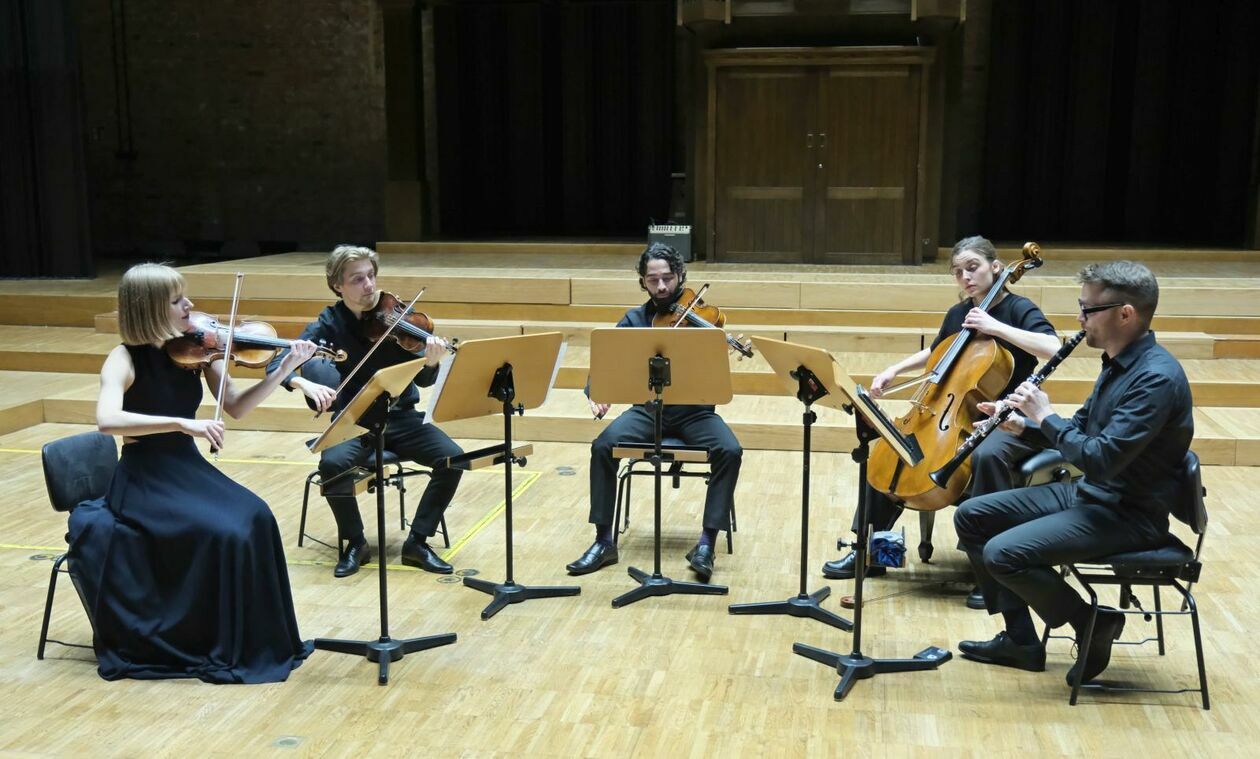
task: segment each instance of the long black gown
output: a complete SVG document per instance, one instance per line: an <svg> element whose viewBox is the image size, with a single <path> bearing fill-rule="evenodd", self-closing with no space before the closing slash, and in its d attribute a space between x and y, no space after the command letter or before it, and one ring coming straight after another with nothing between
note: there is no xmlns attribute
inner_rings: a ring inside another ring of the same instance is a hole
<svg viewBox="0 0 1260 759"><path fill-rule="evenodd" d="M264 501L220 472L199 454L193 438L180 432L141 436L124 447L107 496L80 504L70 515L69 561L92 620L100 676L108 680L124 678L150 679L195 677L210 683L255 683L283 681L312 651L298 633L281 539L275 519ZM202 396L200 374L176 366L161 348L126 346L135 365L135 380L124 396L123 408L131 412L192 418Z"/></svg>

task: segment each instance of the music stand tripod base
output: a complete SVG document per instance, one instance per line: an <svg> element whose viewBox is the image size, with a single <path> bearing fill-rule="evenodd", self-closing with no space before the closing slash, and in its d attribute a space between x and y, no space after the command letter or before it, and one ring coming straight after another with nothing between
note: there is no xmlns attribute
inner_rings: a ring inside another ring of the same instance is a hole
<svg viewBox="0 0 1260 759"><path fill-rule="evenodd" d="M500 583L469 577L464 577L463 586L494 596L493 600L481 613L481 620L488 620L508 605L532 599L580 595L580 586L542 587L524 586L509 579ZM467 452L446 461L448 467L472 471L491 466L524 462L524 458L534 452L532 444L514 443L510 454L505 454L505 445L501 444Z"/></svg>
<svg viewBox="0 0 1260 759"><path fill-rule="evenodd" d="M878 674L932 670L953 657L950 651L933 646L929 646L909 659L875 659L859 654L838 654L801 643L795 643L792 648L794 653L836 669L841 678L834 692L834 699L839 702L846 697L856 681L871 678Z"/></svg>
<svg viewBox="0 0 1260 759"><path fill-rule="evenodd" d="M794 643L793 652L835 668L841 678L834 694L836 701L845 698L856 681L871 678L878 674L919 671L934 669L953 657L949 651L931 645L909 659L874 659L863 654L861 648L863 625L863 588L869 536L868 505L864 487L871 442L881 437L906 464L913 466L923 459L915 442L901 435L896 426L825 350L766 338L753 337L754 342L780 375L780 367L791 367L789 387L807 406L814 401L838 408L854 416L857 446L852 452L852 459L858 464L857 539L855 550L855 613L852 625L853 643L850 654L841 655L801 643ZM807 507L802 508L802 577L801 596L805 595L804 579ZM804 427L807 435L812 420L807 407ZM803 487L808 487L807 471L803 478Z"/></svg>
<svg viewBox="0 0 1260 759"><path fill-rule="evenodd" d="M807 595L797 595L783 601L777 601L735 604L729 607L729 613L735 615L772 615L779 614L812 619L832 626L847 632L852 630L853 624L850 620L820 607L820 603L830 595L830 587L825 586Z"/></svg>
<svg viewBox="0 0 1260 759"><path fill-rule="evenodd" d="M463 582L464 586L494 596L493 600L482 611L480 617L483 621L488 620L508 605L534 599L580 595L580 586L552 586L548 587L526 586L509 581L497 584L489 581L468 577L464 577Z"/></svg>
<svg viewBox="0 0 1260 759"><path fill-rule="evenodd" d="M445 367L430 415L436 422L474 417L498 411L503 417L503 443L446 459L446 466L468 470L502 464L504 477L505 580L499 583L468 577L463 578L463 586L494 596L480 614L480 620L487 621L509 605L535 599L580 595L579 586L532 587L516 583L514 578L513 499L513 465L524 466L532 445L514 445L512 416L541 405L559 364L562 335L556 332L469 341L461 345L458 357Z"/></svg>
<svg viewBox="0 0 1260 759"><path fill-rule="evenodd" d="M383 552L385 544L384 439L386 424L386 413L394 398L398 397L423 364L423 360L416 360L379 370L346 406L311 447L312 452L320 452L368 429L374 443L374 458L378 547ZM392 639L389 633L388 611L387 571L383 561L378 566L378 596L380 615L380 635L376 640L368 641L316 638L313 644L315 649L362 656L379 664L378 684L388 684L390 663L402 659L406 654L456 643L457 635L453 633L406 639Z"/></svg>
<svg viewBox="0 0 1260 759"><path fill-rule="evenodd" d="M845 631L851 631L854 625L851 621L821 607L821 602L830 595L830 587L825 586L811 593L807 589L808 537L809 533L810 493L811 430L817 415L810 409L813 403L829 394L821 380L805 366L799 365L789 369L793 362L779 362L774 354L766 353L763 348L763 354L777 372L783 372L798 383L797 397L804 405L803 415L801 536L799 590L797 595L783 601L749 603L729 605L728 610L731 615L749 614L770 615L780 614L816 620Z"/></svg>
<svg viewBox="0 0 1260 759"><path fill-rule="evenodd" d="M639 582L641 586L612 599L612 608L620 608L646 598L678 594L715 595L726 595L729 590L727 586L705 583L677 581L659 574L651 574L635 567L629 567L627 571L630 577Z"/></svg>
<svg viewBox="0 0 1260 759"><path fill-rule="evenodd" d="M853 450L853 457L859 466L859 490L857 514L859 529L856 548L855 609L852 650L848 655L842 655L800 643L793 644L793 652L835 668L841 679L834 692L835 701L843 700L858 680L868 679L880 674L923 671L936 668L953 657L950 651L930 645L909 659L874 659L861 653L861 641L863 616L862 597L869 536L869 525L867 521L867 499L860 483L867 482L867 464L870 442L878 434L858 416L855 408L848 405L847 409L855 416L858 447Z"/></svg>
<svg viewBox="0 0 1260 759"><path fill-rule="evenodd" d="M374 641L365 641L318 638L314 640L314 649L325 650L341 653L365 656L368 661L379 663L378 683L384 685L388 683L389 669L389 662L401 660L404 655L455 643L458 637L454 632L429 636L398 640L386 636Z"/></svg>

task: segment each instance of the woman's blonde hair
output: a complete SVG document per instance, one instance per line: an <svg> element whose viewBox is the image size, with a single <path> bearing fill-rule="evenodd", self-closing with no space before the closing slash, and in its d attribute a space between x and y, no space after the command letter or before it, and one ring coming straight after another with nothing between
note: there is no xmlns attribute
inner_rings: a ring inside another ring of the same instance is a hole
<svg viewBox="0 0 1260 759"><path fill-rule="evenodd" d="M123 343L130 345L157 344L181 335L172 327L170 312L171 301L185 289L185 280L179 272L167 265L154 263L144 263L132 267L125 272L119 284L118 295L118 317L119 333Z"/></svg>
<svg viewBox="0 0 1260 759"><path fill-rule="evenodd" d="M342 283L345 268L351 263L366 259L371 261L374 274L378 273L379 263L377 252L367 247L348 245L339 245L331 252L326 261L326 284L335 295L341 296L335 286Z"/></svg>

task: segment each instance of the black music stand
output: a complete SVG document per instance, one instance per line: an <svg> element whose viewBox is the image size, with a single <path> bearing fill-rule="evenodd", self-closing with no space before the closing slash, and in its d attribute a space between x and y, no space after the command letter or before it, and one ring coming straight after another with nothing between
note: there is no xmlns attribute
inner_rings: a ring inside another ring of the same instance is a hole
<svg viewBox="0 0 1260 759"><path fill-rule="evenodd" d="M834 699L843 701L857 680L868 679L878 674L918 671L933 669L952 658L952 652L935 646L929 646L908 659L877 659L864 655L861 650L863 611L862 596L869 539L869 528L865 495L866 467L870 442L881 437L907 465L913 465L922 460L922 454L914 440L904 437L871 397L855 383L828 352L821 349L795 345L793 349L803 356L805 365L818 377L825 377L825 387L839 391L839 397L832 399L827 405L840 404L843 410L854 415L858 442L851 456L859 465L857 518L859 529L855 552L855 612L853 626L853 646L850 654L840 654L800 643L793 644L793 652L835 668L842 678L834 691ZM770 343L792 344L761 338L763 351L771 350Z"/></svg>
<svg viewBox="0 0 1260 759"><path fill-rule="evenodd" d="M559 331L535 334L476 340L461 343L454 358L443 364L427 421L440 422L479 417L502 412L504 423L504 441L502 445L480 449L447 460L448 466L469 469L500 463L504 464L506 579L501 584L470 577L463 577L464 586L492 595L493 599L481 613L481 620L488 620L508 605L533 599L579 595L579 586L530 587L516 583L514 579L513 535L512 464L525 465L525 456L532 451L532 446L513 446L512 416L542 405L558 371L562 352L563 336Z"/></svg>
<svg viewBox="0 0 1260 759"><path fill-rule="evenodd" d="M654 437L647 457L654 467L654 568L651 575L635 567L628 567L628 572L641 586L611 600L613 608L620 608L648 597L682 594L722 595L728 592L727 586L705 583L676 581L661 574L661 529L662 463L675 460L675 454L662 448L663 405L716 405L728 403L733 398L725 334L717 329L606 328L591 332L591 373L590 398L597 403L647 404L654 416ZM682 448L678 455L685 456L695 451Z"/></svg>
<svg viewBox="0 0 1260 759"><path fill-rule="evenodd" d="M402 659L405 654L455 643L457 638L455 632L417 638L395 640L390 637L388 627L387 573L384 562L385 538L384 436L387 412L394 400L401 396L424 365L424 359L419 359L379 370L334 419L329 426L309 447L314 454L367 432L373 436L375 452L375 483L377 499L378 551L381 555L378 561L380 620L381 630L378 640L367 641L318 638L313 642L316 649L364 656L370 661L379 662L378 684L387 684L390 662Z"/></svg>
<svg viewBox="0 0 1260 759"><path fill-rule="evenodd" d="M783 601L734 604L728 607L730 614L782 614L813 619L846 631L852 630L854 626L851 621L821 607L820 603L830 595L830 586L825 586L810 594L807 590L811 445L811 428L817 417L811 406L816 402L835 407L841 407L841 392L834 385L834 373L830 370L831 358L825 351L753 335L752 341L786 386L805 405L802 417L803 437L800 570L798 595Z"/></svg>

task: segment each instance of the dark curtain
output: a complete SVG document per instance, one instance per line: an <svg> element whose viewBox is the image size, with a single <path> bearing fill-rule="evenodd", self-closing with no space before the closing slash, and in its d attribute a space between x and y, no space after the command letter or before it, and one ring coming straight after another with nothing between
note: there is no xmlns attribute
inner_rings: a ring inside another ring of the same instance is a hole
<svg viewBox="0 0 1260 759"><path fill-rule="evenodd" d="M93 268L89 231L77 39L75 31L75 0L0 0L0 103L4 103L0 123L0 277L64 277L91 276Z"/></svg>
<svg viewBox="0 0 1260 759"><path fill-rule="evenodd" d="M981 218L984 233L999 238L1238 246L1245 237L1249 179L1255 167L1257 105L1260 100L1260 4L1252 0L1207 0L1191 3L1173 0L994 0L989 95Z"/></svg>
<svg viewBox="0 0 1260 759"><path fill-rule="evenodd" d="M650 218L664 220L668 214L673 143L674 13L670 0L643 0L636 2L463 3L434 8L441 231L445 237L542 236L642 236Z"/></svg>

